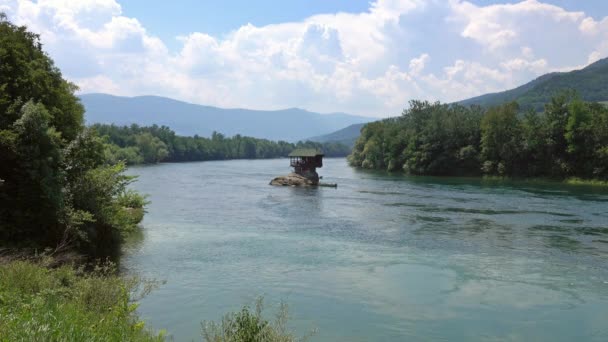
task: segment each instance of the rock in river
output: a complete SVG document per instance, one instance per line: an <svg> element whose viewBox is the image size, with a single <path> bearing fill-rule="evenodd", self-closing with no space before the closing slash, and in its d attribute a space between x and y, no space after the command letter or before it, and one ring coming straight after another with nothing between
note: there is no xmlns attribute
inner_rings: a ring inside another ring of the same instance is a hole
<svg viewBox="0 0 608 342"><path fill-rule="evenodd" d="M281 186L304 186L302 187L311 186L317 186L317 183L301 175L294 173L290 173L289 175L276 177L270 183L270 185Z"/></svg>

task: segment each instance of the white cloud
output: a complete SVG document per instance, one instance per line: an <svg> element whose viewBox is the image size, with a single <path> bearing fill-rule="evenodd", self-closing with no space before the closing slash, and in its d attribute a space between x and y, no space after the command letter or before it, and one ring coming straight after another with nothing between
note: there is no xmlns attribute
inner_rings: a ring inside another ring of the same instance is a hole
<svg viewBox="0 0 608 342"><path fill-rule="evenodd" d="M89 93L97 92L100 93L106 93L116 95L121 95L122 89L111 79L105 76L95 76L94 77L77 79L75 80L79 87L82 92Z"/></svg>
<svg viewBox="0 0 608 342"><path fill-rule="evenodd" d="M410 60L409 67L410 73L413 75L418 75L423 71L430 56L428 54L424 53L417 58Z"/></svg>
<svg viewBox="0 0 608 342"><path fill-rule="evenodd" d="M319 14L300 21L258 27L246 24L218 38L202 32L185 32L178 38L182 46L174 52L135 18L123 16L120 4L114 0L0 0L0 8L7 12L10 19L40 33L45 47L69 79L80 85L83 92L106 92L125 95L156 94L204 104L231 107L267 108L299 107L326 112L342 111L377 116L397 115L414 98L451 101L516 86L547 72L590 63L608 54L608 17L597 21L581 12L574 12L534 0L522 1L518 3L480 6L461 0L378 0L370 4L369 10L361 13Z"/></svg>
<svg viewBox="0 0 608 342"><path fill-rule="evenodd" d="M601 20L597 21L590 17L586 17L581 23L579 27L580 31L584 34L583 38L600 41L595 47L595 48L589 55L587 62L592 63L608 55L608 17L606 17Z"/></svg>
<svg viewBox="0 0 608 342"><path fill-rule="evenodd" d="M521 58L514 58L516 59L509 60L502 63L501 64L502 67L508 70L514 71L529 70L536 73L540 73L546 71L547 71L547 61L544 59L540 59L532 61Z"/></svg>
<svg viewBox="0 0 608 342"><path fill-rule="evenodd" d="M488 49L493 50L500 48L509 48L513 45L532 38L541 39L564 30L576 30L585 17L584 12L571 12L553 5L542 3L536 0L528 0L513 4L498 4L486 6L477 6L465 1L451 0L450 2L453 13L452 20L463 23L464 27L461 33L463 37L472 39ZM550 31L554 27L558 28L558 32Z"/></svg>

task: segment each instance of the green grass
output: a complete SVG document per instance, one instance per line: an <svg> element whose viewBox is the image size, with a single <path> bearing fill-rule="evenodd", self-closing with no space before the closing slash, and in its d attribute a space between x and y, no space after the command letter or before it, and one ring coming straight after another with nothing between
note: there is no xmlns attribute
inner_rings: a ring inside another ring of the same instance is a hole
<svg viewBox="0 0 608 342"><path fill-rule="evenodd" d="M603 180L591 179L583 179L575 177L573 177L565 180L564 182L571 185L580 185L601 186L608 186L608 181Z"/></svg>
<svg viewBox="0 0 608 342"><path fill-rule="evenodd" d="M485 181L511 181L542 184L543 183L552 184L561 183L571 185L591 186L600 187L604 187L608 186L608 181L595 179L584 179L576 177L572 177L560 180L559 179L543 178L521 178L505 176L484 175L482 178Z"/></svg>
<svg viewBox="0 0 608 342"><path fill-rule="evenodd" d="M163 332L157 333L146 328L144 322L140 321L135 312L137 304L132 301L136 292L145 293L151 288L136 278L117 277L111 265L98 266L92 271L87 272L68 266L50 268L43 262L21 261L11 261L0 264L0 341L164 341Z"/></svg>

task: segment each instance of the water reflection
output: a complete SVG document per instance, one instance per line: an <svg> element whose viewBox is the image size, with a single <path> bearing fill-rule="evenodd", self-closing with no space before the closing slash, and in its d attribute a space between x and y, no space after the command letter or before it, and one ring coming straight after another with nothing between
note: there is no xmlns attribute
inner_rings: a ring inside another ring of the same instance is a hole
<svg viewBox="0 0 608 342"><path fill-rule="evenodd" d="M565 184L558 181L503 179L471 177L444 177L422 176L407 176L400 173L388 173L383 171L367 170L357 170L357 174L363 179L383 181L400 182L405 180L410 183L427 188L439 187L444 188L449 187L450 190L459 191L470 191L489 190L493 193L504 192L502 191L524 192L539 198L570 197L583 201L608 202L608 188L599 186L585 185L577 185Z"/></svg>

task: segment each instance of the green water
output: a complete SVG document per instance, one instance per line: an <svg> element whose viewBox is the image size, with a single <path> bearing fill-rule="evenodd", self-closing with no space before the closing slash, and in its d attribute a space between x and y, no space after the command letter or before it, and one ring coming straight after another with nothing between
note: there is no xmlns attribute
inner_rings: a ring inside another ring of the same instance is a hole
<svg viewBox="0 0 608 342"><path fill-rule="evenodd" d="M134 187L150 196L152 202L144 219L144 237L127 248L123 264L130 271L168 282L142 301L139 314L156 328L166 328L176 341L200 340L200 320L214 320L263 294L271 307L282 299L291 306L291 326L303 335L315 327L318 331L312 341L402 341L406 340L495 341L608 341L608 191L599 189L551 184L486 181L475 179L411 177L353 170L341 159L328 159L320 172L326 182L339 183L338 188L303 189L267 186L271 177L288 172L287 160L232 161L174 164L132 168L131 173L141 176Z"/></svg>

